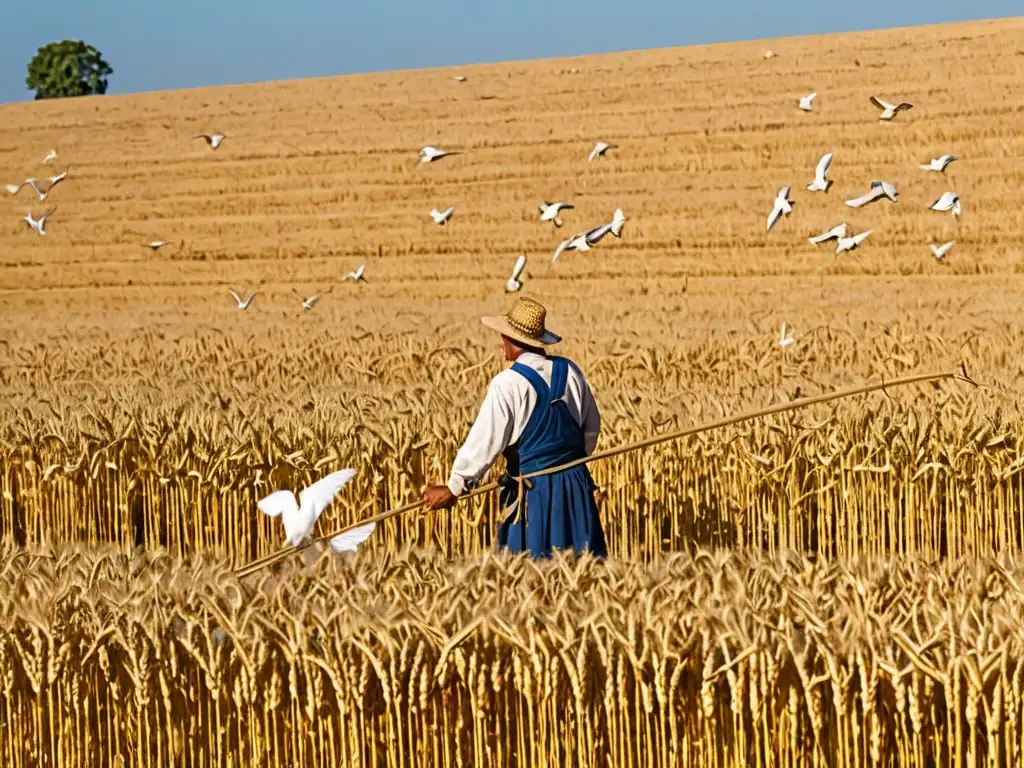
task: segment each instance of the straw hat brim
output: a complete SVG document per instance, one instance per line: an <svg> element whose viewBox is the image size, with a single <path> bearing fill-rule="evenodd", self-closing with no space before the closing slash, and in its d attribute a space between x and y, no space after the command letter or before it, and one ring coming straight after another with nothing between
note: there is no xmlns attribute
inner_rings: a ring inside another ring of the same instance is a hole
<svg viewBox="0 0 1024 768"><path fill-rule="evenodd" d="M563 339L556 334L546 329L542 333L539 338L534 338L519 331L509 324L505 316L487 316L481 318L482 324L491 329L509 338L529 346L550 346L558 343Z"/></svg>

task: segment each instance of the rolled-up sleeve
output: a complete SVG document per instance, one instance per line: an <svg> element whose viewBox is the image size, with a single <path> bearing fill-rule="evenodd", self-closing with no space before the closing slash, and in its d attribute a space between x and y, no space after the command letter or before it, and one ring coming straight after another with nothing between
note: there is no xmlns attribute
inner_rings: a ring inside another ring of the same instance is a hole
<svg viewBox="0 0 1024 768"><path fill-rule="evenodd" d="M462 496L475 486L510 442L513 430L513 417L511 405L496 382L492 381L480 410L466 440L456 455L448 482L448 487L455 496Z"/></svg>

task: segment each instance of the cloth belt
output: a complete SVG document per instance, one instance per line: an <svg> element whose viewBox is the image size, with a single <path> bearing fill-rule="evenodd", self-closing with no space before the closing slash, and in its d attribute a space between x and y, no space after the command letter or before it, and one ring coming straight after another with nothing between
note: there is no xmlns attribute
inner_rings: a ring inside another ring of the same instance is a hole
<svg viewBox="0 0 1024 768"><path fill-rule="evenodd" d="M504 471L498 481L499 488L504 491L516 490L516 501L503 510L503 514L507 516L515 507L516 512L516 516L512 523L515 524L519 522L526 507L526 495L525 491L533 488L534 484L530 479L521 475L517 476L510 475Z"/></svg>

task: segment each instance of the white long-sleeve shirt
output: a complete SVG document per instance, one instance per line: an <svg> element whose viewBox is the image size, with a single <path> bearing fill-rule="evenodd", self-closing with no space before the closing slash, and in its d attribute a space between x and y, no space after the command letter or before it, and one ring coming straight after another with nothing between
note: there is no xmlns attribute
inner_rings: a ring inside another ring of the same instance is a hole
<svg viewBox="0 0 1024 768"><path fill-rule="evenodd" d="M537 403L537 393L528 380L510 367L493 378L476 420L465 442L456 455L448 485L453 494L459 497L476 485L497 458L508 446L516 443L522 434ZM588 456L594 451L600 430L600 414L588 383L575 366L569 365L564 400L573 419L584 428L585 451ZM527 352L520 355L516 361L536 371L550 387L554 363L545 356Z"/></svg>

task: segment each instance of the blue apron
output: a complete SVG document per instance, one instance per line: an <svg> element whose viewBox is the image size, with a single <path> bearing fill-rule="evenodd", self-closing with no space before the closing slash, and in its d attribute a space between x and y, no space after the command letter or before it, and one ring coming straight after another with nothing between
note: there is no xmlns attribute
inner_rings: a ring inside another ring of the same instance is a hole
<svg viewBox="0 0 1024 768"><path fill-rule="evenodd" d="M534 487L522 490L525 505L516 507L520 484L513 478L570 462L585 457L584 429L573 418L564 400L569 364L565 358L552 357L553 369L550 388L536 370L516 362L511 368L527 379L537 394L537 403L517 443L505 449L506 471L502 480L501 507L512 511L498 529L498 549L506 548L513 553L528 552L535 558L549 556L553 549L573 548L578 555L587 550L599 557L606 557L606 544L593 494L594 486L588 467L584 465L530 479Z"/></svg>

